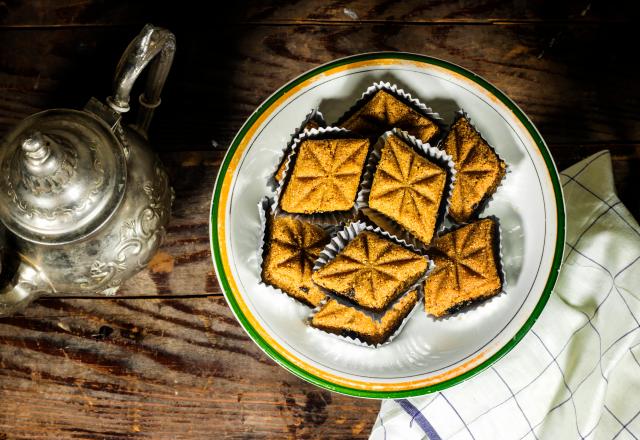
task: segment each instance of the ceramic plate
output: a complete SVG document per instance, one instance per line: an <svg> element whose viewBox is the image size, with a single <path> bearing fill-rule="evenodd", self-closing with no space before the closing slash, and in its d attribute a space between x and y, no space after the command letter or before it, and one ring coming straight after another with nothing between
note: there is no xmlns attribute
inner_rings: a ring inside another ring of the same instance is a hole
<svg viewBox="0 0 640 440"><path fill-rule="evenodd" d="M210 232L214 266L227 302L248 334L269 356L293 373L321 387L354 396L384 398L420 395L453 386L486 368L514 347L524 336L544 308L557 276L562 257L565 225L562 192L554 162L541 136L528 118L508 97L485 80L463 68L438 59L408 53L374 53L340 59L314 69L288 83L266 100L248 119L231 144L219 171L212 200ZM257 258L260 230L258 203L268 192L267 181L292 133L311 109L319 107L329 123L335 120L356 101L369 85L380 80L394 83L432 107L449 124L458 108L464 108L483 135L507 163L510 171L484 212L499 217L502 228L502 244L507 285L505 293L467 312L442 320L433 319L420 310L413 314L401 334L389 344L377 349L356 346L307 327L304 321L311 310L260 284Z"/></svg>

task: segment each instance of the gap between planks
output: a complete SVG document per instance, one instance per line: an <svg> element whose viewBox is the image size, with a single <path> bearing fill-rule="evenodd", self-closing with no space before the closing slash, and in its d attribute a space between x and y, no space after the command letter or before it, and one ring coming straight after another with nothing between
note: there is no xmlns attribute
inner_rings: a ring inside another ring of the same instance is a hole
<svg viewBox="0 0 640 440"><path fill-rule="evenodd" d="M182 295L173 293L169 295L151 295L103 296L79 295L62 295L43 297L38 298L37 301L62 300L74 300L78 299L83 300L115 301L126 300L164 300L189 299L216 298L223 297L223 293L212 293L194 294Z"/></svg>
<svg viewBox="0 0 640 440"><path fill-rule="evenodd" d="M585 25L589 26L619 24L632 24L630 19L591 19L587 18L549 19L511 19L503 18L469 19L461 18L459 19L434 19L412 20L387 20L365 19L343 20L321 19L300 19L246 20L229 23L220 23L223 27L242 26L278 27L289 26L337 26L370 25L413 26L442 26L452 25L475 26L491 26L530 25L547 26L570 25ZM130 23L80 23L58 24L18 24L0 25L0 30L44 30L96 28L121 28L139 26L141 22L132 22Z"/></svg>

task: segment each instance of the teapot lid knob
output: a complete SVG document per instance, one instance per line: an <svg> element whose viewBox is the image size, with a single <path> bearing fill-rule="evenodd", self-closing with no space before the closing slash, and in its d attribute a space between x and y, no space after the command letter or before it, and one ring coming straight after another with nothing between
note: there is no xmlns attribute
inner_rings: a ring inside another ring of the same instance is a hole
<svg viewBox="0 0 640 440"><path fill-rule="evenodd" d="M27 157L31 160L36 161L40 161L48 155L49 151L45 140L43 136L39 131L34 131L31 135L26 137L21 146L25 153Z"/></svg>
<svg viewBox="0 0 640 440"><path fill-rule="evenodd" d="M15 234L28 240L43 243L63 243L75 240L89 233L108 219L119 205L124 193L127 175L126 161L122 147L108 125L90 113L76 110L56 109L35 114L24 120L8 135L0 148L0 220Z"/></svg>

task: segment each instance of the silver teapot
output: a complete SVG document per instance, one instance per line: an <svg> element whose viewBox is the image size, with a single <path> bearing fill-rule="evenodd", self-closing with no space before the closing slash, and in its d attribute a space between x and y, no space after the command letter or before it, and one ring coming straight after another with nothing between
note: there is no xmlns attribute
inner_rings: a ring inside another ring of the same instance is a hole
<svg viewBox="0 0 640 440"><path fill-rule="evenodd" d="M0 248L4 253L0 291L0 317L19 311L38 296L114 294L125 280L145 267L162 242L170 215L173 193L163 166L147 145L147 131L155 109L160 103L160 94L172 63L175 50L175 37L170 31L147 24L140 34L129 44L116 69L113 95L103 103L92 97L83 110L59 109L46 110L24 119L6 137L0 147L0 220L8 231L0 231ZM130 93L135 80L148 65L147 85L139 100L139 108L135 124L124 126L121 115L129 110Z"/></svg>

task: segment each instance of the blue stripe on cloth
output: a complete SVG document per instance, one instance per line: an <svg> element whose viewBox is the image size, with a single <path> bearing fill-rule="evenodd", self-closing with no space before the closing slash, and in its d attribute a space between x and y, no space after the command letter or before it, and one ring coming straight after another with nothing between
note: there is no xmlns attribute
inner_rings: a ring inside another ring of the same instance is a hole
<svg viewBox="0 0 640 440"><path fill-rule="evenodd" d="M398 403L403 410L412 417L412 421L414 419L419 426L425 433L430 440L442 440L441 438L429 421L425 417L415 406L406 399L395 399L396 403Z"/></svg>

